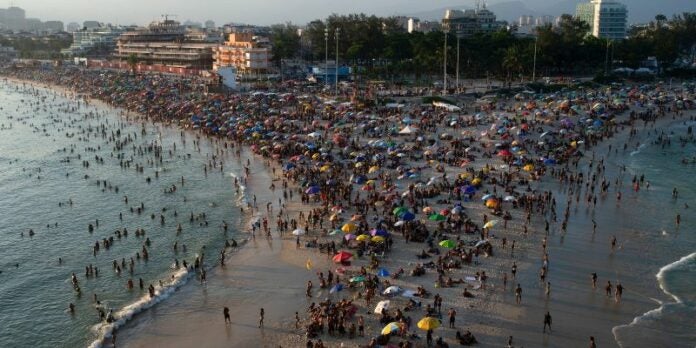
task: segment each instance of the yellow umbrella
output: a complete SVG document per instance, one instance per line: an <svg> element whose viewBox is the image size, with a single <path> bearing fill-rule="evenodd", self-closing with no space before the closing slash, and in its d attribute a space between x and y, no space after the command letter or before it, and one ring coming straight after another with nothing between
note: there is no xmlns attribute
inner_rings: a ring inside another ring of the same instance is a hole
<svg viewBox="0 0 696 348"><path fill-rule="evenodd" d="M490 220L492 221L488 221L485 225L484 223L483 228L490 228L494 226L498 223L498 220Z"/></svg>
<svg viewBox="0 0 696 348"><path fill-rule="evenodd" d="M470 177L471 175L471 174L467 172L464 172L459 174L460 179L466 179Z"/></svg>
<svg viewBox="0 0 696 348"><path fill-rule="evenodd" d="M327 165L322 166L320 169L321 172L325 172L329 170L331 167L331 166L327 164Z"/></svg>
<svg viewBox="0 0 696 348"><path fill-rule="evenodd" d="M366 234L362 234L356 237L357 242L358 241L362 241L361 242L369 240L370 236Z"/></svg>
<svg viewBox="0 0 696 348"><path fill-rule="evenodd" d="M437 319L433 317L424 317L417 323L417 327L421 329L426 331L428 330L432 330L438 328L440 325L440 321Z"/></svg>
<svg viewBox="0 0 696 348"><path fill-rule="evenodd" d="M339 216L339 215L335 213L336 214L332 214L329 219L330 221L334 221L338 220Z"/></svg>
<svg viewBox="0 0 696 348"><path fill-rule="evenodd" d="M381 236L376 236L372 237L371 241L377 243L381 243L385 241L385 238Z"/></svg>
<svg viewBox="0 0 696 348"><path fill-rule="evenodd" d="M483 181L479 178L474 178L476 179L473 179L471 183L476 186L481 184L482 182Z"/></svg>
<svg viewBox="0 0 696 348"><path fill-rule="evenodd" d="M529 172L534 170L534 166L532 164L528 164L524 166L523 169L524 170Z"/></svg>
<svg viewBox="0 0 696 348"><path fill-rule="evenodd" d="M392 333L400 331L401 327L400 323L396 322L391 322L385 326L381 332L382 335L388 335Z"/></svg>
<svg viewBox="0 0 696 348"><path fill-rule="evenodd" d="M356 231L357 227L357 226L351 223L347 223L343 225L341 229L344 233L352 233Z"/></svg>
<svg viewBox="0 0 696 348"><path fill-rule="evenodd" d="M424 207L422 210L422 212L428 214L433 212L433 209L432 208L428 206L429 207Z"/></svg>
<svg viewBox="0 0 696 348"><path fill-rule="evenodd" d="M363 163L364 162L359 162L355 164L355 168L359 168L362 167Z"/></svg>
<svg viewBox="0 0 696 348"><path fill-rule="evenodd" d="M320 158L320 154L318 153L316 153L312 155L312 159L314 160L318 160Z"/></svg>
<svg viewBox="0 0 696 348"><path fill-rule="evenodd" d="M381 168L378 166L373 166L369 168L368 173L372 173L377 171Z"/></svg>

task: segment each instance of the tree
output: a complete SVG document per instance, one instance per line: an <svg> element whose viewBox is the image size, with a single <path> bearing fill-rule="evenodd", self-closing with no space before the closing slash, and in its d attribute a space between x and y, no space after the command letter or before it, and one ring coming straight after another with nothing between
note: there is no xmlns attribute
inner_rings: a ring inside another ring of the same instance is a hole
<svg viewBox="0 0 696 348"><path fill-rule="evenodd" d="M271 27L272 57L272 61L279 66L282 59L287 59L294 58L297 54L300 48L300 37L298 31L298 27L290 23L278 24Z"/></svg>
<svg viewBox="0 0 696 348"><path fill-rule="evenodd" d="M127 63L131 71L131 73L135 74L137 63L138 65L138 59L136 55L134 54L130 54L127 58Z"/></svg>

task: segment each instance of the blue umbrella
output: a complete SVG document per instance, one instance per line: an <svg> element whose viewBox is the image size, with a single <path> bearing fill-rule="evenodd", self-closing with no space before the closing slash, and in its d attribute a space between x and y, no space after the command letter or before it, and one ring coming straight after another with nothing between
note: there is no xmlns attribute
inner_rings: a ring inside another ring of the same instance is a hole
<svg viewBox="0 0 696 348"><path fill-rule="evenodd" d="M386 277L390 275L390 273L384 268L380 268L377 274L378 276L382 277Z"/></svg>
<svg viewBox="0 0 696 348"><path fill-rule="evenodd" d="M406 221L411 221L415 219L415 215L413 213L409 212L404 212L401 216L401 220Z"/></svg>
<svg viewBox="0 0 696 348"><path fill-rule="evenodd" d="M329 292L331 293L335 293L341 291L343 288L343 284L337 284L331 288Z"/></svg>
<svg viewBox="0 0 696 348"><path fill-rule="evenodd" d="M476 192L476 188L474 186L470 185L466 186L467 187L462 188L462 193L468 194L472 194Z"/></svg>
<svg viewBox="0 0 696 348"><path fill-rule="evenodd" d="M317 186L311 186L304 192L307 194L316 194L320 192L321 191L319 187Z"/></svg>
<svg viewBox="0 0 696 348"><path fill-rule="evenodd" d="M295 165L291 163L288 163L282 168L286 171L290 170L296 167Z"/></svg>

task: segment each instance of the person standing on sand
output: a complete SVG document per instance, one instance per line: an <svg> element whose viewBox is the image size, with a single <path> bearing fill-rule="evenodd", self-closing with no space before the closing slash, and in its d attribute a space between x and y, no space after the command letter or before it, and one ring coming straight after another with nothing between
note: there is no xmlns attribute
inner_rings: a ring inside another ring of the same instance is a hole
<svg viewBox="0 0 696 348"><path fill-rule="evenodd" d="M231 317L230 319L229 309L228 307L224 307L223 310L223 312L225 323L231 323Z"/></svg>
<svg viewBox="0 0 696 348"><path fill-rule="evenodd" d="M265 313L264 308L261 308L260 311L259 328L263 327L264 317Z"/></svg>
<svg viewBox="0 0 696 348"><path fill-rule="evenodd" d="M546 333L546 328L548 325L549 333L551 333L551 327L552 319L549 311L548 313L548 310L544 317L544 324L543 333Z"/></svg>
<svg viewBox="0 0 696 348"><path fill-rule="evenodd" d="M515 288L515 293L516 303L519 304L521 303L522 294L522 290L520 285L518 282L516 289Z"/></svg>
<svg viewBox="0 0 696 348"><path fill-rule="evenodd" d="M455 312L454 308L450 308L449 312L448 310L449 322L449 327L451 328L455 328L456 314L456 310Z"/></svg>
<svg viewBox="0 0 696 348"><path fill-rule="evenodd" d="M613 252L616 248L617 241L616 236L612 236L611 243L611 249Z"/></svg>
<svg viewBox="0 0 696 348"><path fill-rule="evenodd" d="M594 336L590 336L590 339L589 348L597 348L597 347Z"/></svg>
<svg viewBox="0 0 696 348"><path fill-rule="evenodd" d="M507 343L506 348L511 348L515 347L513 345L513 336L509 336Z"/></svg>

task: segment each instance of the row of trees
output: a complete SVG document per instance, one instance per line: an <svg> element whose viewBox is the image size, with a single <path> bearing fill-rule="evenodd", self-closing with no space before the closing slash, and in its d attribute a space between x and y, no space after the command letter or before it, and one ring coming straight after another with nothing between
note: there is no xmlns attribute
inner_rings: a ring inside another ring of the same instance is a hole
<svg viewBox="0 0 696 348"><path fill-rule="evenodd" d="M442 75L444 56L446 51L449 72L454 73L458 65L461 76L468 78L490 76L513 79L532 74L535 46L537 51L537 75L546 74L591 74L612 67L624 66L637 68L642 60L649 56L656 56L663 65L671 65L677 58L693 51L696 46L696 13L685 13L668 20L662 15L657 16L655 22L643 28L632 28L626 40L611 42L588 35L589 25L569 15L562 15L559 27L545 26L537 29L537 38L516 36L507 30L458 39L455 35L447 35L440 31L424 33L420 32L407 33L393 18L383 18L361 14L343 16L333 15L324 20L311 21L300 33L297 27L289 23L274 26L271 31L274 59L277 65L283 59L302 58L322 62L327 54L330 60L335 59L337 39L340 63L353 66L371 78L383 78L408 76L419 77ZM445 35L447 42L445 51Z"/></svg>

